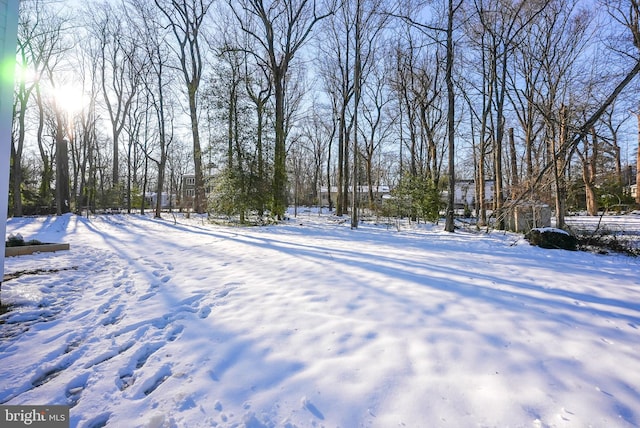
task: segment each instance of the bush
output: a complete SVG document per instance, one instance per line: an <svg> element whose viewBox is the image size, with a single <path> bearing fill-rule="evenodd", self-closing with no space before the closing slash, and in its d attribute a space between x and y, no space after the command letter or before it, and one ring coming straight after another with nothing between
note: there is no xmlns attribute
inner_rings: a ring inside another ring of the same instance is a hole
<svg viewBox="0 0 640 428"><path fill-rule="evenodd" d="M23 246L25 245L24 238L19 234L12 234L7 238L6 245L8 247L14 247Z"/></svg>
<svg viewBox="0 0 640 428"><path fill-rule="evenodd" d="M535 228L525 234L525 238L532 245L547 249L561 249L573 251L577 251L577 239L566 231L552 228Z"/></svg>
<svg viewBox="0 0 640 428"><path fill-rule="evenodd" d="M612 231L605 229L596 230L597 233L580 234L577 236L578 248L583 251L588 251L603 254L611 252L623 254L631 256L640 256L640 249L634 245L636 242L633 236L619 235Z"/></svg>
<svg viewBox="0 0 640 428"><path fill-rule="evenodd" d="M402 216L408 216L414 219L424 219L422 220L436 223L439 219L439 212L443 205L440 196L440 192L432 181L425 177L413 176L406 174L402 179L398 185L392 192L396 213Z"/></svg>
<svg viewBox="0 0 640 428"><path fill-rule="evenodd" d="M43 243L39 241L34 239L35 240L24 241L24 238L19 234L14 234L16 235L10 234L6 242L6 247L16 247L32 245L40 245Z"/></svg>

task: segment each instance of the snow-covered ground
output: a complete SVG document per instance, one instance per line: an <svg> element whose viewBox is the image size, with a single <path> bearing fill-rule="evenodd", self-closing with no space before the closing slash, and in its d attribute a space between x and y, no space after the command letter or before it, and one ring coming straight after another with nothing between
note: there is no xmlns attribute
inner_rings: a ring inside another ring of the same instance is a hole
<svg viewBox="0 0 640 428"><path fill-rule="evenodd" d="M640 427L640 261L632 257L533 248L517 234L460 232L451 235L434 226L417 226L403 231L367 223L355 230L331 217L306 214L283 224L258 228L213 227L200 219L156 220L149 217L118 215L85 218L74 216L9 219L8 233L21 233L25 239L71 243L71 251L7 258L5 274L39 270L2 283L2 302L17 305L0 318L0 404L70 404L71 427L481 427Z"/></svg>
<svg viewBox="0 0 640 428"><path fill-rule="evenodd" d="M597 230L616 234L634 236L640 236L640 212L634 212L634 214L620 215L590 216L567 216L564 221L574 230L581 232L591 232Z"/></svg>

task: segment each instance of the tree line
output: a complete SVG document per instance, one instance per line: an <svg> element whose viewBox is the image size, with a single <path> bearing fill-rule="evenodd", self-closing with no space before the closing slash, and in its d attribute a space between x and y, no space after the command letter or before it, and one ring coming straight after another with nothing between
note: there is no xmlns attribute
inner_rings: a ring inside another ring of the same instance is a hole
<svg viewBox="0 0 640 428"><path fill-rule="evenodd" d="M552 205L560 228L569 209L584 209L594 216L604 205L632 203L627 186L637 181L638 167L628 158L640 142L630 138L634 115L640 124L637 75L640 71L640 2L636 0L163 0L121 0L86 2L79 10L55 0L22 0L20 7L13 131L11 149L10 214L15 216L50 211L61 213L105 208L152 209L160 216L163 193L169 195L173 207L245 217L254 214L282 219L289 203L319 204L321 189L328 189L328 205L339 216L350 214L352 227L357 227L360 209L383 210L374 188L383 185L394 188L392 201L410 201L398 214L434 219L444 210L447 230L453 231L455 180L473 179L476 205L466 208L477 215L479 224L491 223L502 229L508 211L520 203L538 202ZM193 176L193 193L185 196L182 177ZM491 204L485 203L488 182L494 184ZM157 194L150 208L145 194Z"/></svg>

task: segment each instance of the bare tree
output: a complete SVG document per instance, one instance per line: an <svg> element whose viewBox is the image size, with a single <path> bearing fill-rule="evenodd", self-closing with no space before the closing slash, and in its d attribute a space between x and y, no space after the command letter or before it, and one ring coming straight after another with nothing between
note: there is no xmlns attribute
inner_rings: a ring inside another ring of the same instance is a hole
<svg viewBox="0 0 640 428"><path fill-rule="evenodd" d="M61 215L71 212L71 206L70 179L69 168L69 148L68 150L69 139L73 137L70 131L70 118L66 111L59 105L59 99L52 95L49 100L52 112L52 122L53 138L55 145L55 189L56 211L57 215ZM56 81L55 74L55 70L50 62L45 71L54 95L56 88L60 84Z"/></svg>
<svg viewBox="0 0 640 428"><path fill-rule="evenodd" d="M537 61L545 54L540 42L540 34L532 29L523 33L515 45L516 50L508 76L510 90L506 91L521 129L524 148L524 164L521 168L525 186L530 189L533 177L540 167L538 154L542 152L540 139L536 137L541 134L543 124L540 112L536 107L538 103L538 93L536 89L542 84L542 69ZM512 195L517 194L519 189L512 186Z"/></svg>
<svg viewBox="0 0 640 428"><path fill-rule="evenodd" d="M490 87L490 94L487 98L488 103L485 111L491 113L492 125L492 131L491 135L495 180L494 204L496 219L496 225L498 229L504 228L504 216L503 209L504 197L503 193L504 185L503 162L505 131L505 104L508 84L507 75L508 67L511 58L516 51L516 45L521 33L528 29L530 24L547 6L547 1L521 2L515 2L500 0L474 0L476 12L483 31L487 35L486 39L487 43L483 44L488 62L488 66L486 70L488 83Z"/></svg>
<svg viewBox="0 0 640 428"><path fill-rule="evenodd" d="M333 117L336 124L336 131L338 139L338 152L336 178L337 195L336 204L336 215L341 216L347 212L349 204L348 200L350 145L351 131L354 123L349 113L349 107L352 101L354 93L353 70L352 37L354 22L351 9L345 5L339 9L332 19L327 19L323 24L323 36L317 49L321 52L319 65L325 89L331 98L333 109Z"/></svg>
<svg viewBox="0 0 640 428"><path fill-rule="evenodd" d="M18 75L17 86L14 99L14 125L18 130L12 134L11 155L11 180L10 184L13 204L13 216L22 217L22 188L23 174L22 155L25 141L27 108L31 96L38 82L37 78L27 81L28 77L25 73ZM18 27L17 53L20 69L27 70L29 66L34 68L36 76L42 67L39 49L35 49L36 41L40 28L44 23L37 17L41 2L32 3L36 16L31 16L32 11L22 11Z"/></svg>
<svg viewBox="0 0 640 428"><path fill-rule="evenodd" d="M578 145L587 137L595 125L625 89L640 72L640 20L640 0L602 0L601 2L617 27L618 37L610 37L616 42L608 47L610 51L618 53L622 71L613 75L609 80L613 82L607 96L591 103L594 107L587 112L585 120L572 126L566 139L560 143L556 144L550 160L541 169L534 181L536 185L540 184L550 170L554 171L562 157L575 150ZM561 200L556 209L562 211L556 220L558 227L564 227L564 201ZM526 191L514 200L515 204L530 192ZM561 125L562 121L557 119L556 124ZM563 119L564 114L558 118ZM545 116L545 121L549 120Z"/></svg>
<svg viewBox="0 0 640 428"><path fill-rule="evenodd" d="M198 213L204 213L206 209L206 202L204 178L202 167L202 152L200 140L198 117L198 93L205 63L201 46L203 25L208 12L212 4L213 0L173 0L169 2L154 0L156 5L166 18L177 43L176 50L187 91L193 146L195 185L194 210Z"/></svg>
<svg viewBox="0 0 640 428"><path fill-rule="evenodd" d="M447 119L448 181L447 207L445 214L445 231L454 233L455 227L454 223L455 205L455 160L456 156L455 151L456 109L455 105L456 97L453 66L455 61L454 39L455 35L454 29L457 16L465 0L446 0L443 5L446 12L442 19L444 22L433 24L416 20L408 13L397 15L404 21L426 34L436 43L444 44L446 50L445 59L445 79L447 98ZM444 34L444 41L441 39Z"/></svg>
<svg viewBox="0 0 640 428"><path fill-rule="evenodd" d="M287 80L291 63L298 52L308 39L314 26L333 12L330 8L325 11L320 11L316 0L282 0L268 3L262 0L242 0L228 2L243 31L253 38L261 49L253 52L262 62L268 65L273 83L275 104L275 133L273 191L273 213L279 219L283 218L287 204L286 185L287 178L286 169L286 150L285 107Z"/></svg>
<svg viewBox="0 0 640 428"><path fill-rule="evenodd" d="M445 78L447 90L447 98L448 102L447 117L448 157L448 167L449 181L447 203L445 222L445 230L450 233L455 231L454 219L455 191L455 91L453 77L454 53L454 21L456 13L462 5L463 0L459 0L457 3L453 0L448 0L448 5L446 35L446 67Z"/></svg>
<svg viewBox="0 0 640 428"><path fill-rule="evenodd" d="M258 215L262 217L266 207L266 200L265 196L268 190L266 171L265 148L265 127L267 123L267 106L272 94L273 87L268 69L265 64L256 63L252 72L249 71L249 57L248 54L245 58L245 89L248 96L255 108L256 120L256 154L257 184L259 198L258 205Z"/></svg>
<svg viewBox="0 0 640 428"><path fill-rule="evenodd" d="M18 57L23 71L32 71L18 76L14 109L16 136L12 138L11 153L12 158L11 175L11 185L13 201L14 216L22 216L22 157L27 126L26 120L28 110L32 96L35 93L38 110L37 140L43 166L42 171L40 195L40 203L46 203L50 196L50 189L52 178L52 160L53 154L47 148L43 138L43 132L45 120L41 84L46 77L46 69L58 67L63 53L71 49L63 36L63 31L68 23L68 17L55 13L42 2L41 0L21 3L20 21L18 28Z"/></svg>
<svg viewBox="0 0 640 428"><path fill-rule="evenodd" d="M360 169L358 160L361 155L359 140L360 125L359 127L362 94L362 90L369 72L373 66L372 61L376 51L375 47L389 17L388 13L383 13L384 0L357 0L355 7L354 50L354 69L353 80L354 84L353 115L354 134L353 139L353 161L351 215L351 227L356 228L358 224L358 191L360 178L358 173Z"/></svg>
<svg viewBox="0 0 640 428"><path fill-rule="evenodd" d="M619 103L615 103L605 113L601 121L608 132L610 138L604 141L606 145L605 151L609 151L613 158L615 171L615 181L622 191L623 182L622 161L622 156L619 138L620 132L623 127L631 117L631 115L621 113L618 108Z"/></svg>
<svg viewBox="0 0 640 428"><path fill-rule="evenodd" d="M582 176L585 186L586 206L588 214L594 216L598 214L598 202L596 194L596 186L597 170L599 150L599 140L595 128L592 128L591 139L585 138L583 141L583 146L582 150L578 149L576 151L582 163Z"/></svg>
<svg viewBox="0 0 640 428"><path fill-rule="evenodd" d="M155 119L153 129L157 129L158 147L159 153L153 155L152 148L149 144L149 124L148 111L144 112L145 130L142 147L147 160L152 160L157 167L156 196L155 217L161 218L163 193L165 189L165 182L166 168L170 146L173 140L173 120L169 88L173 77L168 65L169 52L167 40L168 35L163 28L158 11L148 3L143 0L130 0L132 23L136 30L136 39L144 41L138 47L141 53L134 64L145 90L144 98L137 99L139 103L149 104ZM143 119L142 114L139 118L139 127L143 125ZM146 181L146 167L145 169L145 183ZM175 35L177 30L173 29Z"/></svg>
<svg viewBox="0 0 640 428"><path fill-rule="evenodd" d="M311 192L312 199L320 205L319 196L319 192L322 180L322 169L329 152L330 143L333 138L335 129L324 117L325 111L315 102L304 126L303 141L302 145L305 147L312 157Z"/></svg>
<svg viewBox="0 0 640 428"><path fill-rule="evenodd" d="M128 31L127 27L111 3L103 2L94 5L88 13L91 20L90 29L97 43L94 52L97 56L96 61L100 63L102 93L110 122L113 141L112 164L112 182L118 205L121 194L119 186L120 178L119 143L131 106L136 95L140 78L134 63L137 47Z"/></svg>
<svg viewBox="0 0 640 428"><path fill-rule="evenodd" d="M408 173L412 180L429 180L436 188L439 184L444 151L443 140L445 119L444 92L442 88L444 84L444 52L440 43L432 43L429 37L420 39L407 30L405 46L398 45L395 50L396 62L395 71L392 75L391 86L397 94L399 112L403 120L399 122L401 135L406 128L408 135L407 143L409 168Z"/></svg>
<svg viewBox="0 0 640 428"><path fill-rule="evenodd" d="M384 70L380 64L372 64L369 74L369 80L363 89L366 100L363 104L362 110L363 124L360 131L362 138L365 143L363 152L364 156L366 179L368 190L369 208L374 210L374 185L380 184L379 179L374 177L374 162L382 144L390 134L393 122L388 111L391 100L391 96L387 93L386 80L384 76Z"/></svg>
<svg viewBox="0 0 640 428"><path fill-rule="evenodd" d="M126 118L126 122L123 130L127 134L126 155L126 172L127 176L126 183L126 205L127 213L131 213L133 206L133 200L137 185L137 170L139 169L141 161L141 156L138 156L141 136L145 122L145 115L148 108L144 94L140 90L133 101Z"/></svg>
<svg viewBox="0 0 640 428"><path fill-rule="evenodd" d="M416 83L417 77L420 73L420 68L417 64L419 61L419 53L416 44L421 44L421 41L415 41L411 31L407 31L405 45L403 47L399 42L394 51L395 61L395 69L391 79L391 84L394 90L397 94L398 104L398 108L402 119L399 123L401 136L404 136L404 132L405 126L408 132L408 143L405 142L405 138L400 138L400 150L406 144L409 152L409 174L412 176L417 176L419 168L422 162L419 146L419 137L420 133L419 124L419 113L417 107L420 103L416 97L418 91ZM403 168L401 168L400 175L404 173Z"/></svg>
<svg viewBox="0 0 640 428"><path fill-rule="evenodd" d="M627 37L624 38L622 46L615 46L615 49L619 51L623 57L631 57L631 61L635 62L635 67L631 70L617 87L609 98L611 102L640 71L640 0L602 0L613 19L628 31ZM636 178L636 183L640 183L640 113L636 113L638 124L638 144L636 164L637 173ZM637 49L633 54L629 54L630 50L629 43ZM636 203L640 205L640 192L636 192Z"/></svg>
<svg viewBox="0 0 640 428"><path fill-rule="evenodd" d="M99 73L99 63L93 60L93 56L89 54L90 49L82 49L82 40L80 44L81 49L77 50L75 57L78 78L75 82L81 82L80 92L85 99L81 105L76 106L73 115L72 132L70 149L73 173L71 191L74 199L75 211L80 213L84 206L89 206L89 187L91 172L94 167L97 134L96 129L99 118L96 109L97 99L100 93L99 88L100 84Z"/></svg>

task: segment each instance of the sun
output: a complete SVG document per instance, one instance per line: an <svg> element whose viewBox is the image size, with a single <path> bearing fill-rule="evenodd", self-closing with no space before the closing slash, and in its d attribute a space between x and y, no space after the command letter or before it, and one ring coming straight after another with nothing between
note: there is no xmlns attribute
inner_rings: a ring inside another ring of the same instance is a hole
<svg viewBox="0 0 640 428"><path fill-rule="evenodd" d="M76 114L82 111L88 104L88 98L81 88L75 85L69 84L65 84L52 89L51 93L54 101L57 108L70 115Z"/></svg>

